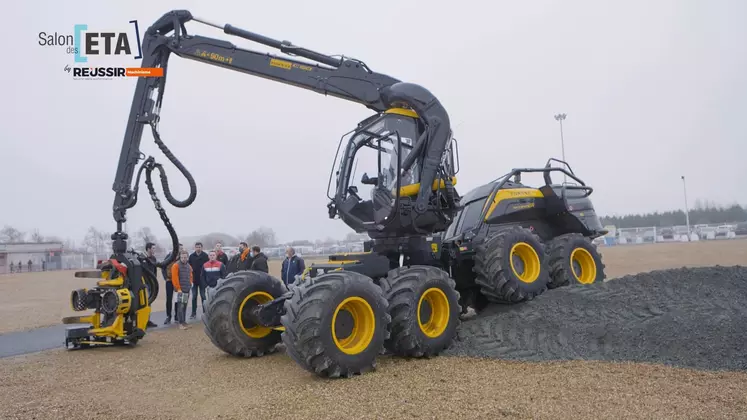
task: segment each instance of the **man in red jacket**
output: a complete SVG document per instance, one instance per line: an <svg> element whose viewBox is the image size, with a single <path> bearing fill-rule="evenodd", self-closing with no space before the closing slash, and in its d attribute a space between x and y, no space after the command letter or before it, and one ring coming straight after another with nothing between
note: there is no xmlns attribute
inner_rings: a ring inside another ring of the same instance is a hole
<svg viewBox="0 0 747 420"><path fill-rule="evenodd" d="M209 256L209 260L203 265L202 276L202 283L208 287L216 287L218 280L225 277L226 273L226 266L221 262L217 260L217 255L216 251L210 251Z"/></svg>
<svg viewBox="0 0 747 420"><path fill-rule="evenodd" d="M220 241L216 243L215 248L217 260L221 262L225 266L227 267L229 262L228 256L226 254L222 249L222 244Z"/></svg>

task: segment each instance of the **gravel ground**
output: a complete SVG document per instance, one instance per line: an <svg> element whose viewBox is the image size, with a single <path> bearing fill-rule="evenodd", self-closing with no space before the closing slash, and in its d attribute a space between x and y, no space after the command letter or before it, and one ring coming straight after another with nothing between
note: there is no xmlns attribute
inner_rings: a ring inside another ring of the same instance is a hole
<svg viewBox="0 0 747 420"><path fill-rule="evenodd" d="M594 362L547 362L541 363L446 357L439 357L429 360L407 360L383 357L376 372L346 380L321 380L304 371L282 353L255 359L243 359L227 356L214 347L199 327L184 331L172 330L155 331L134 348L105 348L81 351L56 350L39 354L0 359L0 419L132 419L141 418L164 419L293 419L506 418L640 419L649 418L747 418L747 373L707 372L650 365Z"/></svg>
<svg viewBox="0 0 747 420"><path fill-rule="evenodd" d="M685 268L625 276L608 282L582 287L566 287L553 290L525 304L489 307L476 318L464 323L459 333L459 341L446 354L535 361L550 360L605 360L662 363L667 365L705 369L747 370L747 352L744 347L747 340L747 267Z"/></svg>
<svg viewBox="0 0 747 420"><path fill-rule="evenodd" d="M0 334L9 332L59 324L62 317L80 315L70 309L69 294L74 289L93 285L93 280L76 278L71 270L58 272L26 273L11 275L0 275ZM608 279L634 273L661 269L676 268L684 266L693 267L701 266L745 264L745 255L747 255L747 240L735 239L688 243L674 243L600 247L605 260ZM165 299L162 291L154 304L154 311L165 311ZM280 260L270 260L270 274L280 277ZM307 263L314 261L307 258Z"/></svg>
<svg viewBox="0 0 747 420"><path fill-rule="evenodd" d="M500 356L504 359L443 356L426 361L381 357L378 372L346 380L321 380L301 369L282 353L256 359L233 358L216 349L198 325L186 331L156 328L135 348L104 348L82 351L55 350L37 354L0 359L0 419L67 418L158 419L309 418L590 418L747 418L747 372L706 371L643 363L587 361L532 361L536 360L588 358L651 361L702 368L745 369L744 332L735 327L746 311L736 304L746 297L747 268L720 268L706 270L690 269L625 277L594 287L557 289L525 304L512 307L496 307L463 324L460 342L449 352L475 356ZM693 265L709 260L728 264L732 260L744 261L746 243L729 241L730 245L693 244L617 247L604 250L610 276L620 275L627 263L629 272L682 265L677 260ZM17 304L33 310L35 302ZM584 340L595 345L579 346Z"/></svg>

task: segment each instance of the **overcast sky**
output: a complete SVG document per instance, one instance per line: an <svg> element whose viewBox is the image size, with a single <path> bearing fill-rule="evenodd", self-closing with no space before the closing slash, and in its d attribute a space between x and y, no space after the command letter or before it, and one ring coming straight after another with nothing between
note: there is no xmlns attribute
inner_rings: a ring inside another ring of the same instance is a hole
<svg viewBox="0 0 747 420"><path fill-rule="evenodd" d="M596 190L592 197L600 214L643 212L683 207L682 175L686 176L690 205L698 198L724 203L747 203L747 123L747 2L741 0L679 1L494 1L381 1L369 3L335 0L265 2L199 1L58 2L16 2L2 25L3 112L0 116L0 223L79 240L90 225L112 231L112 185L136 80L76 81L62 69L74 61L62 48L38 46L39 31L71 33L75 24L87 23L91 29L126 28L128 20L138 19L141 33L168 9L190 9L195 16L237 26L328 54L345 54L365 61L373 70L428 87L447 108L460 146L461 169L457 187L461 194L518 166L542 166L548 157L561 155L559 128L552 115L562 111L568 115L564 125L566 156L577 173ZM246 233L262 225L274 228L280 240L344 236L348 229L341 221L327 218L327 180L340 136L372 112L360 105L172 56L161 122L162 138L198 181L198 199L189 209L166 208L181 236L211 232ZM128 212L130 230L147 225L164 238L166 234L143 186L138 207ZM269 49L194 22L187 30L264 51ZM189 189L174 167L167 164L174 192L183 199ZM143 151L166 163L147 130L143 137ZM115 60L116 65L132 66L138 63L130 58Z"/></svg>

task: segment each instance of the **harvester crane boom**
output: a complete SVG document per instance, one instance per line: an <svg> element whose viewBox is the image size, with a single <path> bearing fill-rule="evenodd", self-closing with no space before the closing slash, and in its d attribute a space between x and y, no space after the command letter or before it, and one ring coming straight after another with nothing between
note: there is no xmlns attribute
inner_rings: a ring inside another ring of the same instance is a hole
<svg viewBox="0 0 747 420"><path fill-rule="evenodd" d="M166 80L168 59L171 53L180 57L268 79L361 104L374 111L381 112L394 107L411 108L424 123L427 130L415 148L422 159L421 186L415 205L415 212L424 212L431 191L430 187L436 177L440 162L450 137L449 117L442 105L427 89L415 84L402 82L389 76L371 71L363 62L355 59L330 56L296 46L287 41L279 41L229 25L219 25L193 17L188 10L176 10L164 14L144 34L142 68L163 68L163 77L140 77L137 83L113 188L115 195L113 213L118 229L112 236L114 254L125 253L127 235L122 232L126 210L136 205L140 174L146 169L146 181L153 200L172 238L175 251L178 247L177 238L152 188L150 174L154 168L159 170L164 193L168 201L176 207L188 207L196 197L196 185L192 176L160 139L157 127ZM132 183L138 161L145 158L139 148L145 123L151 126L156 144L189 181L190 195L182 202L171 195L163 168L149 156L140 168L133 188ZM187 33L185 24L191 20L222 29L227 34L237 36L275 48L287 54L305 58L316 63L281 57L238 47L227 41ZM171 258L161 264L169 264L176 256L172 253ZM410 157L408 166L414 158Z"/></svg>

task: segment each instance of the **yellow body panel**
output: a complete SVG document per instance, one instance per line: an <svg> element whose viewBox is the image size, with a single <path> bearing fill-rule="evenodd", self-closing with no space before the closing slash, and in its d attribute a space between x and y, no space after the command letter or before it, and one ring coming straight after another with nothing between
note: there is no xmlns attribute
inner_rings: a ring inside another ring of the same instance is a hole
<svg viewBox="0 0 747 420"><path fill-rule="evenodd" d="M124 336L124 315L118 315L112 325L107 327L101 328L93 328L89 330L89 334L94 336L105 337L119 338ZM146 319L146 325L147 323L147 317Z"/></svg>
<svg viewBox="0 0 747 420"><path fill-rule="evenodd" d="M147 325L151 312L151 308L149 305L138 310L136 314L137 324L138 328L144 331L147 329Z"/></svg>
<svg viewBox="0 0 747 420"><path fill-rule="evenodd" d="M62 320L63 324L91 324L93 328L100 328L100 315L97 313L86 316L80 316L64 317Z"/></svg>
<svg viewBox="0 0 747 420"><path fill-rule="evenodd" d="M118 278L111 280L101 280L96 283L100 287L121 287L123 284L124 278L122 277L118 277Z"/></svg>
<svg viewBox="0 0 747 420"><path fill-rule="evenodd" d="M402 108L392 108L385 111L383 112L386 114L394 114L411 117L414 118L419 118L418 114L414 111L410 109Z"/></svg>
<svg viewBox="0 0 747 420"><path fill-rule="evenodd" d="M484 219L487 220L500 202L507 199L539 198L545 197L540 190L532 188L514 188L512 189L502 189L497 191L494 196ZM486 204L491 200L486 200L485 206Z"/></svg>
<svg viewBox="0 0 747 420"><path fill-rule="evenodd" d="M329 260L327 264L338 264L342 265L349 264L355 264L361 262L358 260Z"/></svg>
<svg viewBox="0 0 747 420"><path fill-rule="evenodd" d="M404 197L416 195L420 189L420 183L416 183L403 186L400 188L399 193L400 197ZM432 187L432 190L434 190L446 188L445 182L442 180L434 180ZM452 185L456 185L457 181L456 177L452 177L451 180Z"/></svg>

